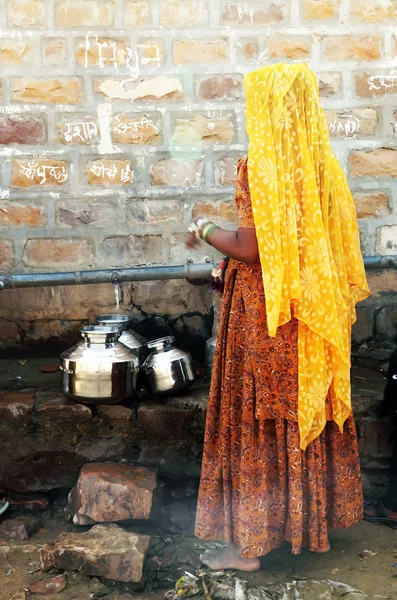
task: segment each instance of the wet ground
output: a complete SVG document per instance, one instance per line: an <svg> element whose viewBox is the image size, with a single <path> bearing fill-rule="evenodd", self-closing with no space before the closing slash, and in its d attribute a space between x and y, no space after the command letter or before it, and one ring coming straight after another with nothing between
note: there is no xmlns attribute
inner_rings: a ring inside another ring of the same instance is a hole
<svg viewBox="0 0 397 600"><path fill-rule="evenodd" d="M326 555L314 555L304 550L300 556L292 556L287 545L263 559L262 570L254 574L238 574L254 586L272 582L290 582L304 578L329 579L344 582L370 595L381 594L391 600L397 599L397 539L397 533L386 526L376 526L362 522L347 531L331 533L332 551ZM116 584L95 578L89 578L76 573L66 574L67 585L63 591L55 595L45 596L50 600L87 600L100 597L110 600L128 600L124 593L143 600L153 600L164 597L165 592L171 588L172 574L178 566L178 557L190 555L190 561L195 562L201 551L208 546L190 535L177 537L168 535L167 542L156 558L163 562L166 553L169 567L169 585L164 577L161 589L150 590L124 584ZM35 581L58 574L58 570L48 574L41 573L39 563L39 552L41 545L52 540L61 532L75 526L64 523L60 510L53 518L44 522L43 528L27 542L0 542L0 600L9 600L16 594L25 590ZM362 559L360 555L365 549L377 554L370 558ZM26 598L37 599L44 596L29 593ZM24 600L24 595L17 595L15 600ZM190 571L196 571L192 564ZM151 551L152 559L156 553Z"/></svg>

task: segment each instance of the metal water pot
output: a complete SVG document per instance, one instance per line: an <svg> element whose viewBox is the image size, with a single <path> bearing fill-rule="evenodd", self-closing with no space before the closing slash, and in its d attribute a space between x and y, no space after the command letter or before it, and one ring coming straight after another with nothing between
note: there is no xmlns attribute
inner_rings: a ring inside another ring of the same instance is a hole
<svg viewBox="0 0 397 600"><path fill-rule="evenodd" d="M63 373L63 391L71 398L82 403L93 404L114 404L134 395L135 391L139 366L137 357L131 350L118 341L120 336L120 329L115 326L94 326L81 327L82 341L65 352L61 356L61 369Z"/></svg>
<svg viewBox="0 0 397 600"><path fill-rule="evenodd" d="M119 341L132 350L139 360L139 365L141 366L147 356L147 351L146 346L147 340L135 332L132 328L133 318L127 314L107 314L96 317L96 323L100 325L109 326L118 326L121 332Z"/></svg>
<svg viewBox="0 0 397 600"><path fill-rule="evenodd" d="M217 341L217 337L216 335L208 339L206 343L205 354L205 365L206 373L207 377L211 379L212 375L213 365L216 346Z"/></svg>
<svg viewBox="0 0 397 600"><path fill-rule="evenodd" d="M192 358L190 354L173 346L175 339L171 336L152 341L147 344L147 348L151 352L143 366L143 371L146 376L147 380L152 392L156 394L166 394L184 391L193 384L195 377Z"/></svg>

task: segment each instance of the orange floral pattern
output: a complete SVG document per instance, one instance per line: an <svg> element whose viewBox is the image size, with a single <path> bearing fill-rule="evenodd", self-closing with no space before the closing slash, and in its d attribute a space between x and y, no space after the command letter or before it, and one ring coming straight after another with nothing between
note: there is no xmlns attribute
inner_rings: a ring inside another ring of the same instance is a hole
<svg viewBox="0 0 397 600"><path fill-rule="evenodd" d="M266 308L262 275L260 264L250 266L230 260L227 272L209 402L200 490L195 534L202 539L235 542L240 546L244 557L255 557L264 555L287 540L292 544L292 552L299 553L303 545L314 551L323 549L328 545L327 528L340 529L345 528L362 519L363 503L356 432L353 417L348 417L342 434L332 418L331 402L326 402L327 424L320 436L310 443L305 451L301 449L298 421L298 326L295 318L279 328L276 337L270 337L267 328ZM239 227L254 227L247 175L247 161L239 162L236 199L238 212Z"/></svg>

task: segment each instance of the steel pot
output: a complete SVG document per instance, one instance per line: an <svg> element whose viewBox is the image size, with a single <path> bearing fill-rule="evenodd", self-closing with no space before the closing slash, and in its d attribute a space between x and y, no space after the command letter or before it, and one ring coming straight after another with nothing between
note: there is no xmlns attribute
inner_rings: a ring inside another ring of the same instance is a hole
<svg viewBox="0 0 397 600"><path fill-rule="evenodd" d="M134 331L131 327L133 322L133 320L131 316L127 314L107 314L96 317L96 323L100 325L109 326L118 326L121 332L119 341L132 350L138 358L140 367L142 365L147 356L147 351L146 346L147 340Z"/></svg>
<svg viewBox="0 0 397 600"><path fill-rule="evenodd" d="M63 391L71 398L77 401L90 404L116 404L135 394L139 364L136 355L128 348L118 341L120 336L120 329L115 326L94 326L80 328L82 340L61 355L61 369L63 373Z"/></svg>
<svg viewBox="0 0 397 600"><path fill-rule="evenodd" d="M216 346L217 341L217 337L216 335L209 339L206 343L205 354L205 365L206 373L207 377L211 379L212 375L213 365Z"/></svg>
<svg viewBox="0 0 397 600"><path fill-rule="evenodd" d="M165 337L148 343L147 347L150 353L143 366L143 371L146 376L149 385L152 392L156 394L166 394L184 391L190 387L193 383L195 378L193 363L190 354L174 347L174 337Z"/></svg>

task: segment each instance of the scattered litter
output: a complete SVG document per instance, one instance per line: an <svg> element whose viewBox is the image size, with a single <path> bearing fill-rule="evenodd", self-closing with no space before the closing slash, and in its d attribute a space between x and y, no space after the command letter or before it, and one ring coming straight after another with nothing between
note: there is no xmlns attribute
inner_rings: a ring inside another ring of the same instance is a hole
<svg viewBox="0 0 397 600"><path fill-rule="evenodd" d="M246 600L247 582L239 579L235 577L235 600Z"/></svg>
<svg viewBox="0 0 397 600"><path fill-rule="evenodd" d="M331 573L332 575L336 575L338 572L339 570L340 569L336 568L332 570Z"/></svg>
<svg viewBox="0 0 397 600"><path fill-rule="evenodd" d="M7 554L5 548L0 546L0 550L4 558L4 560L7 566L9 567L7 572L6 575L9 576L15 572L15 570L9 562L7 556Z"/></svg>
<svg viewBox="0 0 397 600"><path fill-rule="evenodd" d="M197 582L199 581L198 578L190 573L186 572L184 576L178 580L175 587L177 594L179 598L189 598L194 596L198 594L202 591L200 587Z"/></svg>
<svg viewBox="0 0 397 600"><path fill-rule="evenodd" d="M359 554L362 560L364 560L375 557L378 553L379 552L373 552L369 550L365 550Z"/></svg>
<svg viewBox="0 0 397 600"><path fill-rule="evenodd" d="M27 360L26 359L24 360L20 360L18 361L20 365L25 366L27 364Z"/></svg>

